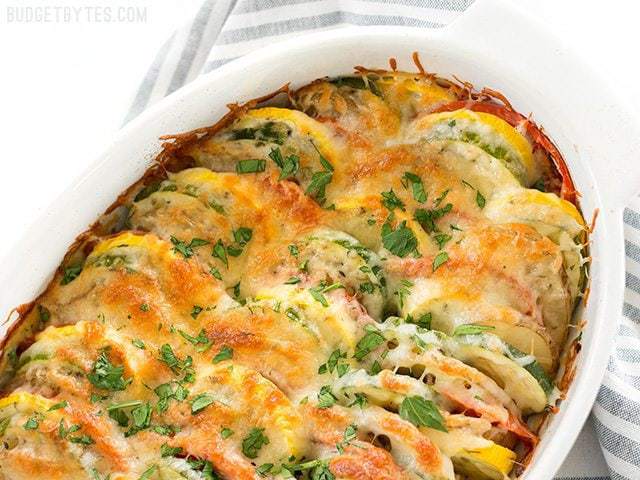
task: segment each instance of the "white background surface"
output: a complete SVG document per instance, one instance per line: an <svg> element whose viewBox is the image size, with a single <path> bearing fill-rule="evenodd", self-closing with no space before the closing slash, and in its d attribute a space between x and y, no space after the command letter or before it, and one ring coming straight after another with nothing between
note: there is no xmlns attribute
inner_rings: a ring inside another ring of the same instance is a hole
<svg viewBox="0 0 640 480"><path fill-rule="evenodd" d="M11 246L38 215L103 150L122 123L137 88L159 47L177 26L193 14L200 4L200 0L111 0L60 0L48 1L0 0L0 130L2 167L0 195L0 210L2 230L0 237L0 258L9 253ZM640 90L636 85L640 72L640 63L638 59L640 3L632 0L519 0L519 4L551 26L564 42L620 87L632 106L640 116ZM55 11L49 21L11 22L9 9L17 5L63 7L138 7L144 9L144 21L106 21L85 10L80 22L55 21ZM594 475L602 473L602 458L593 435L582 436L573 453L573 463L591 470ZM558 83L563 81L562 72L558 72Z"/></svg>

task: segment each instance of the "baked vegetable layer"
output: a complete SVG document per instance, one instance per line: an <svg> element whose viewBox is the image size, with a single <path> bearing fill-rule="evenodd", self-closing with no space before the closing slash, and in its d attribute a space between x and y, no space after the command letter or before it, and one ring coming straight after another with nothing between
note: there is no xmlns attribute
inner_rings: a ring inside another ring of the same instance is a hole
<svg viewBox="0 0 640 480"><path fill-rule="evenodd" d="M246 479L381 480L385 479L500 480L514 476L536 444L540 420L555 407L558 392L554 384L575 307L585 289L587 226L567 189L572 185L555 152L541 149L540 133L512 111L479 94L429 75L359 69L357 75L319 80L289 93L287 106L240 105L217 126L181 136L163 154L163 168L151 169L69 252L48 288L23 315L3 346L0 409L0 479Z"/></svg>

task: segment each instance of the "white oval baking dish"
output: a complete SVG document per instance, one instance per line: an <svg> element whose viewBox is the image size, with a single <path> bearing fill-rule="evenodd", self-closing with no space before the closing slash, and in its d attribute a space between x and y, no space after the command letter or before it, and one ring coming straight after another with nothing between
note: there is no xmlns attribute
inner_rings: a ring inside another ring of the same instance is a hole
<svg viewBox="0 0 640 480"><path fill-rule="evenodd" d="M583 316L586 323L576 377L558 414L553 418L524 478L539 480L551 479L570 449L587 416L605 370L621 306L624 287L624 252L621 215L624 203L635 192L640 173L633 163L640 155L640 130L632 116L601 81L542 27L510 5L494 0L478 0L461 18L444 29L430 30L389 27L340 29L292 39L255 52L198 79L155 105L120 131L107 151L70 187L22 237L0 268L0 312L4 312L35 297L47 284L71 242L109 206L117 195L141 176L159 150L159 135L190 130L213 123L226 112L226 104L261 96L292 80L295 87L321 76L349 73L355 65L385 68L390 57L397 57L399 69L412 69L411 52L418 51L426 69L446 77L454 74L479 86L489 86L504 93L520 113L534 112L534 118L562 150L578 190L582 193L581 204L586 219L599 210L597 228L592 236L591 294Z"/></svg>

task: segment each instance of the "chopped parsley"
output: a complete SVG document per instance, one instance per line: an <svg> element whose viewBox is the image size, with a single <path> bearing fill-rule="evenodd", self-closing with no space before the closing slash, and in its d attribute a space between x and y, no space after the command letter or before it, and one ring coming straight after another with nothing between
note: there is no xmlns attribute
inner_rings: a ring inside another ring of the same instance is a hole
<svg viewBox="0 0 640 480"><path fill-rule="evenodd" d="M452 203L447 203L444 207L431 209L427 209L419 208L414 211L414 219L421 225L425 232L430 233L438 231L435 221L443 217L452 210Z"/></svg>
<svg viewBox="0 0 640 480"><path fill-rule="evenodd" d="M212 343L207 337L204 329L201 329L199 333L196 337L190 335L182 330L178 330L178 333L187 341L196 347L196 351L201 353L207 350L211 347Z"/></svg>
<svg viewBox="0 0 640 480"><path fill-rule="evenodd" d="M284 180L295 175L299 168L299 157L296 155L288 155L287 157L283 157L281 152L279 148L273 148L269 154L269 156L280 169L281 171L279 178L279 180Z"/></svg>
<svg viewBox="0 0 640 480"><path fill-rule="evenodd" d="M178 455L182 454L183 450L182 447L171 447L166 443L165 443L160 446L161 457L169 457Z"/></svg>
<svg viewBox="0 0 640 480"><path fill-rule="evenodd" d="M483 209L485 207L486 203L485 197L481 194L479 190L477 191L476 192L476 203L480 209Z"/></svg>
<svg viewBox="0 0 640 480"><path fill-rule="evenodd" d="M117 366L111 363L107 355L106 349L103 349L94 363L92 370L87 376L89 382L97 388L105 390L118 391L125 390L128 385L132 382L132 378L126 379L123 377L124 371L124 366L120 365Z"/></svg>
<svg viewBox="0 0 640 480"><path fill-rule="evenodd" d="M337 369L338 376L341 377L348 371L349 365L344 363L338 363L342 359L346 359L348 353L343 352L339 349L335 349L331 354L326 363L319 366L318 372L319 374L328 373L326 372L332 373Z"/></svg>
<svg viewBox="0 0 640 480"><path fill-rule="evenodd" d="M194 380L194 372L192 368L193 361L191 356L188 356L183 360L176 356L172 348L169 344L163 344L159 351L160 355L159 359L169 367L174 374L185 373L184 381L191 382Z"/></svg>
<svg viewBox="0 0 640 480"><path fill-rule="evenodd" d="M432 271L434 272L441 266L449 260L449 257L447 252L443 251L437 254L434 258L432 266Z"/></svg>
<svg viewBox="0 0 640 480"><path fill-rule="evenodd" d="M331 391L331 385L324 385L320 390L318 394L318 408L324 409L332 407L336 403L337 399Z"/></svg>
<svg viewBox="0 0 640 480"><path fill-rule="evenodd" d="M236 165L236 173L240 174L257 173L264 172L266 168L266 160L262 159L248 159L238 161Z"/></svg>
<svg viewBox="0 0 640 480"><path fill-rule="evenodd" d="M417 249L418 243L414 233L410 228L406 227L406 221L402 221L394 231L389 220L388 220L383 224L381 233L383 246L390 252L399 257L403 258L410 254L418 255Z"/></svg>
<svg viewBox="0 0 640 480"><path fill-rule="evenodd" d="M367 405L368 401L366 395L362 393L356 392L354 395L355 397L352 403L347 406L350 407L357 406L363 409Z"/></svg>
<svg viewBox="0 0 640 480"><path fill-rule="evenodd" d="M321 205L325 202L326 198L326 188L331 182L333 178L333 171L321 171L317 172L314 172L312 176L311 181L306 189L305 193L315 199Z"/></svg>
<svg viewBox="0 0 640 480"><path fill-rule="evenodd" d="M181 254L185 258L190 258L194 253L193 249L202 246L206 245L210 243L209 241L197 238L193 238L188 244L172 235L170 238L170 240L173 246L172 250L176 252Z"/></svg>
<svg viewBox="0 0 640 480"><path fill-rule="evenodd" d="M198 305L194 305L190 314L190 316L194 319L196 319L198 315L202 312L203 309L204 308Z"/></svg>
<svg viewBox="0 0 640 480"><path fill-rule="evenodd" d="M431 312L427 312L414 319L411 315L407 315L405 321L410 324L414 324L422 328L431 329L432 316Z"/></svg>
<svg viewBox="0 0 640 480"><path fill-rule="evenodd" d="M233 350L231 347L227 346L223 346L220 351L216 354L212 360L213 364L218 363L225 360L232 359L233 355Z"/></svg>
<svg viewBox="0 0 640 480"><path fill-rule="evenodd" d="M400 417L410 422L418 427L426 427L435 429L440 431L447 432L444 419L435 404L431 401L419 396L411 396L404 399L400 406L399 411Z"/></svg>
<svg viewBox="0 0 640 480"><path fill-rule="evenodd" d="M214 267L211 267L209 273L215 278L219 280L222 280L222 276L218 269Z"/></svg>
<svg viewBox="0 0 640 480"><path fill-rule="evenodd" d="M452 239L452 236L448 234L442 233L438 233L434 235L433 234L433 239L437 244L440 250L441 249Z"/></svg>
<svg viewBox="0 0 640 480"><path fill-rule="evenodd" d="M212 256L221 260L225 265L228 269L228 260L226 250L224 245L221 239L217 239L219 240L214 244L212 251Z"/></svg>
<svg viewBox="0 0 640 480"><path fill-rule="evenodd" d="M47 411L53 411L65 408L68 406L68 402L65 400L62 401L57 403L51 406Z"/></svg>
<svg viewBox="0 0 640 480"><path fill-rule="evenodd" d="M44 328L44 327L49 321L51 316L50 312L47 308L42 305L39 304L37 307L38 316L39 328Z"/></svg>
<svg viewBox="0 0 640 480"><path fill-rule="evenodd" d="M366 326L367 331L363 337L356 344L354 356L357 360L361 361L379 346L385 342L385 338L381 332L374 327L370 326Z"/></svg>
<svg viewBox="0 0 640 480"><path fill-rule="evenodd" d="M496 327L490 326L470 324L463 324L459 325L454 329L453 336L469 335L473 335L480 334L488 330L492 330Z"/></svg>
<svg viewBox="0 0 640 480"><path fill-rule="evenodd" d="M142 340L138 339L133 339L132 342L132 344L138 348L143 350L146 349L145 343Z"/></svg>
<svg viewBox="0 0 640 480"><path fill-rule="evenodd" d="M76 265L69 266L64 268L63 274L63 278L61 280L60 285L66 285L72 281L79 276L84 266L80 264Z"/></svg>
<svg viewBox="0 0 640 480"><path fill-rule="evenodd" d="M341 283L334 283L328 286L321 282L318 286L310 288L308 290L314 299L320 303L325 307L330 306L324 294L336 289L345 288Z"/></svg>
<svg viewBox="0 0 640 480"><path fill-rule="evenodd" d="M229 428L225 427L223 427L220 432L220 434L223 439L227 439L228 438L234 434L234 431Z"/></svg>
<svg viewBox="0 0 640 480"><path fill-rule="evenodd" d="M404 279L400 281L400 285L394 293L394 295L398 297L398 306L401 311L404 306L404 303L407 296L411 294L410 288L414 286L413 282L408 280Z"/></svg>
<svg viewBox="0 0 640 480"><path fill-rule="evenodd" d="M243 439L242 444L242 451L245 456L251 459L257 458L259 451L264 445L268 445L269 441L268 437L264 435L265 428L259 428L255 427L250 430L248 435Z"/></svg>
<svg viewBox="0 0 640 480"><path fill-rule="evenodd" d="M196 414L203 410L214 402L214 400L212 396L206 393L203 393L196 396L191 403L191 409L192 415Z"/></svg>
<svg viewBox="0 0 640 480"><path fill-rule="evenodd" d="M390 211L393 211L396 207L403 211L405 210L405 205L402 201L395 193L392 188L390 191L381 193L382 199L382 205Z"/></svg>
<svg viewBox="0 0 640 480"><path fill-rule="evenodd" d="M39 426L39 419L34 416L35 417L31 417L23 424L23 428L26 430L37 430Z"/></svg>
<svg viewBox="0 0 640 480"><path fill-rule="evenodd" d="M423 183L420 177L413 173L409 172L405 172L402 178L402 183L405 188L411 187L413 197L417 202L422 203L426 202L427 198Z"/></svg>

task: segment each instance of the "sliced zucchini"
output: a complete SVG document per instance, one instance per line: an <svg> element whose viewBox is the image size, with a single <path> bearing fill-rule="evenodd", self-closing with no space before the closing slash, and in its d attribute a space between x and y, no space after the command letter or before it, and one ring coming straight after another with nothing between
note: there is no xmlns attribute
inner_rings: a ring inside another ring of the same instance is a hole
<svg viewBox="0 0 640 480"><path fill-rule="evenodd" d="M368 314L375 319L381 319L385 302L385 281L378 256L345 232L324 228L320 228L306 234L304 238L278 243L250 262L250 268L253 274L251 279L247 280L242 287L247 296L265 297L265 290L283 284L291 284L318 291L322 289L320 285L340 287L340 290L357 299L366 309Z"/></svg>
<svg viewBox="0 0 640 480"><path fill-rule="evenodd" d="M439 480L447 479L451 480L455 478L452 463L426 435L408 421L401 419L397 414L388 412L378 406L370 406L366 408L355 410L353 425L357 426L359 435L385 436L387 438L389 451L397 464L405 470L413 471L421 478L431 478Z"/></svg>
<svg viewBox="0 0 640 480"><path fill-rule="evenodd" d="M464 142L477 146L499 161L525 186L531 186L540 176L539 168L533 158L532 147L528 140L517 130L499 117L486 113L461 109L455 111L430 114L418 118L411 127L408 136L408 140L424 139L429 142L441 140L452 140Z"/></svg>
<svg viewBox="0 0 640 480"><path fill-rule="evenodd" d="M193 157L198 165L217 171L235 172L243 174L249 173L272 172L280 179L293 178L302 185L303 189L307 189L311 183L314 172L328 172L340 177L339 148L334 136L327 126L311 118L302 112L284 108L266 107L247 111L228 127L212 137L196 144L188 149L187 154Z"/></svg>
<svg viewBox="0 0 640 480"><path fill-rule="evenodd" d="M364 326L373 323L372 319L358 307L357 303L350 299L342 287L333 289L336 284L332 286L317 286L305 288L298 285L284 285L259 291L255 296L257 303L283 312L295 321L301 322L319 339L332 350L338 348L352 352Z"/></svg>
<svg viewBox="0 0 640 480"><path fill-rule="evenodd" d="M120 470L130 471L130 466L125 460L125 451L121 434L103 417L89 417L88 411L77 412L77 406L72 407L55 400L18 390L7 397L0 399L0 415L1 435L4 447L0 451L0 462L2 474L7 478L18 480L37 478L60 480L71 478L88 478L92 470L116 472ZM132 461L131 466L138 462Z"/></svg>
<svg viewBox="0 0 640 480"><path fill-rule="evenodd" d="M189 386L191 410L189 417L177 421L181 429L171 440L172 445L181 447L186 454L201 458L216 458L216 468L225 478L238 478L240 471L253 470L252 462L256 465L267 463L280 464L292 456L302 458L307 454L309 446L302 416L283 392L256 371L245 367L232 360L225 360L212 365L200 364L197 370L195 383ZM224 427L233 431L233 436L210 442L211 435L217 435ZM197 422L190 419L193 415L197 416Z"/></svg>
<svg viewBox="0 0 640 480"><path fill-rule="evenodd" d="M326 362L332 352L332 348L319 337L316 330L307 325L304 318L295 310L291 310L282 302L273 299L262 302L249 302L243 306L220 312L214 312L205 326L206 335L213 342L207 354L211 359L226 347L232 349L234 362L256 370L279 386L293 401L298 401L306 395L308 389L320 389L322 379L318 372L320 365Z"/></svg>
<svg viewBox="0 0 640 480"><path fill-rule="evenodd" d="M339 400L349 406L354 400L357 394L364 394L370 403L397 411L405 397L417 396L434 401L437 395L424 383L409 376L398 375L389 370L384 370L374 375L370 375L364 369L349 372L334 382L332 391L337 395Z"/></svg>
<svg viewBox="0 0 640 480"><path fill-rule="evenodd" d="M502 348L502 343L497 337L488 335L465 335L457 336L447 343L446 351L456 358L481 371L494 380L509 395L524 414L539 413L548 405L547 396L543 385L547 386L551 383L540 366L531 369L539 374L539 378L534 377L523 365L536 365L535 360L531 357L522 357L518 359L522 365L502 353L495 351ZM497 344L495 348L490 347L491 343Z"/></svg>
<svg viewBox="0 0 640 480"><path fill-rule="evenodd" d="M503 283L498 280L491 282L491 278L483 278L479 273L472 288L477 289L486 284L486 293L471 292L471 288L463 284L449 286L447 278L417 278L412 280L412 285L404 296L396 295L394 299L401 315L415 320L427 316L431 328L451 335L459 325L470 324L486 325L492 328L491 332L520 350L532 354L542 364L546 371L552 372L557 356L557 349L542 325L510 306L491 302ZM500 298L504 301L509 298L506 293ZM507 283L504 292L512 287Z"/></svg>
<svg viewBox="0 0 640 480"><path fill-rule="evenodd" d="M553 370L557 352L553 342L543 327L517 310L507 305L492 304L485 299L490 293L485 296L475 295L467 291L447 287L445 280L433 278L415 278L407 295L401 298L397 294L394 298L398 307L401 299L403 307L399 309L401 315L415 320L427 316L431 328L451 335L459 325L474 324L492 327L491 332L518 349L533 355L549 373ZM495 294L498 290L499 282L495 282L490 286ZM482 283L478 277L476 287Z"/></svg>
<svg viewBox="0 0 640 480"><path fill-rule="evenodd" d="M355 138L354 146L359 145L363 136L367 141L379 143L384 139L397 133L400 127L400 120L398 116L381 96L381 92L376 87L376 82L363 77L340 77L342 78L326 81L319 81L305 86L293 93L292 97L295 106L310 116L317 118L329 118L335 120L329 124L336 124L349 132L348 142Z"/></svg>

